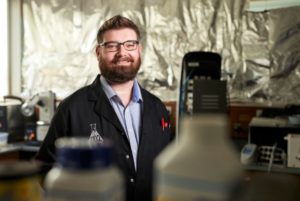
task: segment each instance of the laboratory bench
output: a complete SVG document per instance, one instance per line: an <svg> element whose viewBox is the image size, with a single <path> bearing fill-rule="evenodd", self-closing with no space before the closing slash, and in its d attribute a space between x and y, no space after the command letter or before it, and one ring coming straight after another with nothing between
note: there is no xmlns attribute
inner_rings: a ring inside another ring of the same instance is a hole
<svg viewBox="0 0 300 201"><path fill-rule="evenodd" d="M295 174L300 176L300 168L280 167L282 166L272 166L270 170L270 173L280 173L291 174ZM244 170L248 172L260 171L265 172L269 172L269 168L268 165L258 165L252 164L254 165L243 165Z"/></svg>
<svg viewBox="0 0 300 201"><path fill-rule="evenodd" d="M255 201L264 200L270 201L277 200L292 200L295 198L300 198L298 191L298 186L300 186L300 168L291 168L272 166L271 170L268 174L268 165L243 165L244 171L244 176L243 182L239 185L240 189L236 189L240 192L237 193L237 199L233 200L248 200L257 200ZM4 146L0 146L0 162L6 160L32 160L38 151L40 146L30 144L23 142L18 142L16 143L10 143ZM240 140L233 140L233 144L237 151L240 151L243 146L248 141L239 139Z"/></svg>
<svg viewBox="0 0 300 201"><path fill-rule="evenodd" d="M246 165L242 165L243 171L244 173L243 178L243 182L239 186L240 188L236 199L232 200L253 201L251 200L260 201L278 201L285 200L289 201L300 200L300 193L298 189L300 185L300 168L291 168L284 165L273 165L269 168L268 164L258 163L253 162L253 163ZM245 139L236 138L231 140L233 145L240 158L240 154L243 147L248 141Z"/></svg>
<svg viewBox="0 0 300 201"><path fill-rule="evenodd" d="M38 151L39 149L39 145L34 143L20 142L16 142L14 143L9 143L5 145L1 145L0 148L0 161L9 160L32 160Z"/></svg>
<svg viewBox="0 0 300 201"><path fill-rule="evenodd" d="M300 176L300 168L295 168L289 167L282 165L272 165L269 175L271 173L278 173L291 174ZM245 171L246 172L251 174L252 173L256 172L267 173L269 170L268 164L257 163L253 163L251 164L242 166ZM238 154L239 158L242 149L244 145L245 145L249 142L245 139L233 139L231 140L234 148Z"/></svg>

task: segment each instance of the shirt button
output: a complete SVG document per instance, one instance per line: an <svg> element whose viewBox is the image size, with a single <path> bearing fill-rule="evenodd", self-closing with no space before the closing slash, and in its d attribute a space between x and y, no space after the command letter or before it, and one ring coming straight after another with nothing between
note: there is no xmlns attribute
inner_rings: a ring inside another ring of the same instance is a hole
<svg viewBox="0 0 300 201"><path fill-rule="evenodd" d="M127 153L126 158L127 159L131 158L130 157Z"/></svg>
<svg viewBox="0 0 300 201"><path fill-rule="evenodd" d="M130 182L133 183L134 183L134 179L132 178L130 178Z"/></svg>

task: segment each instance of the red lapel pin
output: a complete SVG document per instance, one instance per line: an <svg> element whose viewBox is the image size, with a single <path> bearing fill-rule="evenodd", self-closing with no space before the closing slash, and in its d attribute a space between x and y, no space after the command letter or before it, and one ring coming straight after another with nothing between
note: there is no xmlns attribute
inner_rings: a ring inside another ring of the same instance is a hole
<svg viewBox="0 0 300 201"><path fill-rule="evenodd" d="M168 122L165 122L164 118L162 118L161 121L162 129L165 130L163 129L168 127Z"/></svg>

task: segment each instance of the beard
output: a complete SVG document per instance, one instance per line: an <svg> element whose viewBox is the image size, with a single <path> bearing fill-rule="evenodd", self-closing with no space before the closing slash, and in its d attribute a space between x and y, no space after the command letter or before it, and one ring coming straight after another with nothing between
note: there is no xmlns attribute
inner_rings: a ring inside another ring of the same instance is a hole
<svg viewBox="0 0 300 201"><path fill-rule="evenodd" d="M116 58L114 59L110 62L105 61L103 58L100 59L99 64L100 71L104 78L106 78L109 82L117 84L121 84L134 79L136 76L139 70L141 63L141 58L139 57L136 61L132 58L131 57L127 57L125 58ZM118 62L121 61L125 61L130 62L130 65L119 65Z"/></svg>

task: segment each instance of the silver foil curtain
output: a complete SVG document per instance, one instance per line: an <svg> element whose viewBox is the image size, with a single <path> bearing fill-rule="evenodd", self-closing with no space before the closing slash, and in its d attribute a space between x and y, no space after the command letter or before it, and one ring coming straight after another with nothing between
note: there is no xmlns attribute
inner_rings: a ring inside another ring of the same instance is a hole
<svg viewBox="0 0 300 201"><path fill-rule="evenodd" d="M23 0L22 6L24 31L22 65L22 93L34 93L47 90L53 90L58 96L62 98L79 88L90 83L99 71L94 49L96 45L96 34L99 27L105 20L116 14L120 14L131 19L138 24L142 33L143 54L142 65L138 78L141 85L164 100L176 100L180 79L182 57L189 51L213 51L222 55L222 79L228 80L228 89L231 101L248 101L292 103L299 103L300 91L300 84L299 80L300 72L300 6L257 13L248 12L244 10L245 0L109 0Z"/></svg>

